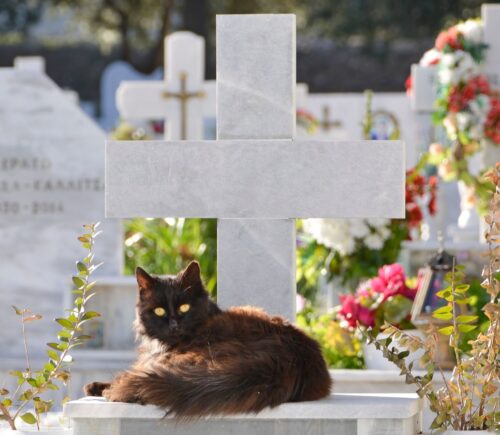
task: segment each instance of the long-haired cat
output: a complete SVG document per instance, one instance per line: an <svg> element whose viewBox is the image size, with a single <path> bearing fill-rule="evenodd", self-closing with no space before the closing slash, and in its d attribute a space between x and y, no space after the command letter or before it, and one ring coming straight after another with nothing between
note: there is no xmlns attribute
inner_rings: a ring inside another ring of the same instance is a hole
<svg viewBox="0 0 500 435"><path fill-rule="evenodd" d="M279 317L270 317L261 310L249 307L232 308L224 312L210 300L202 282L198 262L192 262L184 271L175 276L163 278L153 277L140 268L135 271L140 291L137 306L136 330L141 341L138 360L131 369L120 374L110 383L94 382L85 386L86 395L103 396L111 401L157 405L178 417L186 418L207 415L258 412L267 407L274 407L285 402L307 401L320 399L330 394L331 379L318 344L295 327Z"/></svg>

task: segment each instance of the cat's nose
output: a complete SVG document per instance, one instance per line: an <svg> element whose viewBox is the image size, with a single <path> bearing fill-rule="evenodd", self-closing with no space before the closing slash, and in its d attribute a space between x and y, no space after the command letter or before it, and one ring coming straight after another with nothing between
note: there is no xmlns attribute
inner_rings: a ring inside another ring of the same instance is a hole
<svg viewBox="0 0 500 435"><path fill-rule="evenodd" d="M175 329L179 328L178 327L178 323L175 319L171 319L169 322L169 324L170 328Z"/></svg>

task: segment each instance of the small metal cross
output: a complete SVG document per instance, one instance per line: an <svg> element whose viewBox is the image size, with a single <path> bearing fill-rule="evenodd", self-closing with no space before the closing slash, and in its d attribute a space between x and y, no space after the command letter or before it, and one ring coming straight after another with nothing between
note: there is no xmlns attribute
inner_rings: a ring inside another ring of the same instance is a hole
<svg viewBox="0 0 500 435"><path fill-rule="evenodd" d="M168 91L163 92L162 96L165 98L175 98L180 101L181 109L181 140L187 140L187 103L189 99L194 98L204 98L206 95L204 91L187 92L187 72L180 72L180 92L176 93Z"/></svg>

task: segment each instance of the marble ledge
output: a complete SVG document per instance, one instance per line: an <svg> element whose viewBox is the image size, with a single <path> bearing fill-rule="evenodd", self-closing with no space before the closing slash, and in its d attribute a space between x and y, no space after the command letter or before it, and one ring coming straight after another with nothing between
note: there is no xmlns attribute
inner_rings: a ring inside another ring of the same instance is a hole
<svg viewBox="0 0 500 435"><path fill-rule="evenodd" d="M411 418L419 415L422 409L422 400L415 394L402 393L396 394L342 394L338 393L319 401L311 402L287 403L273 409L267 409L257 414L242 414L220 417L211 417L211 419L232 420L244 420L248 419L261 421L270 420L356 420L360 419L381 420L394 420ZM64 407L65 416L74 419L128 419L155 420L163 418L165 414L163 410L151 405L145 406L134 404L107 402L104 398L96 397L88 397L69 402ZM169 419L173 417L165 417Z"/></svg>

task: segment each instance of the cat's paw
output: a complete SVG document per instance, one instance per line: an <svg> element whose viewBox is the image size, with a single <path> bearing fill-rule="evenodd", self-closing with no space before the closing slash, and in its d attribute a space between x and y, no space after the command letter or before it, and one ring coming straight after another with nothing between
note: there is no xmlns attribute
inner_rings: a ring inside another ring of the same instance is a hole
<svg viewBox="0 0 500 435"><path fill-rule="evenodd" d="M97 396L99 397L103 396L103 391L109 388L111 385L110 383L102 382L91 382L93 383L86 384L84 387L84 392L86 396Z"/></svg>

